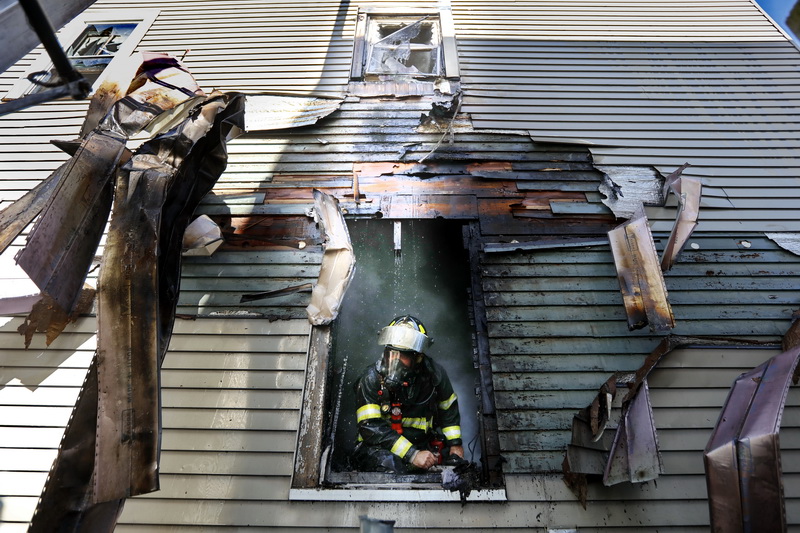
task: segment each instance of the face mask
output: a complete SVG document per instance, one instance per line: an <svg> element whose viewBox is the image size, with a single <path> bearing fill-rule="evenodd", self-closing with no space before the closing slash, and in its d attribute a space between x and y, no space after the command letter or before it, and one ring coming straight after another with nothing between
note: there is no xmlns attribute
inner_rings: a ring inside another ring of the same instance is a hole
<svg viewBox="0 0 800 533"><path fill-rule="evenodd" d="M413 352L403 352L393 349L389 349L385 351L383 363L384 377L384 383L390 391L395 392L407 384L412 374L416 360L417 354Z"/></svg>

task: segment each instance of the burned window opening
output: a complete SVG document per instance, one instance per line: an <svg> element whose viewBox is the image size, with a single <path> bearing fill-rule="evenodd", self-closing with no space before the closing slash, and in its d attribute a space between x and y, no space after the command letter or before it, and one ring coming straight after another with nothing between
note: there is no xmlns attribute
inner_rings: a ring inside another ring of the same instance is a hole
<svg viewBox="0 0 800 533"><path fill-rule="evenodd" d="M485 469L489 465L486 450L497 451L496 431L485 425L479 416L494 416L490 374L488 387L480 369L469 310L473 308L469 299L471 277L466 268L467 253L460 245L461 222L439 220L397 220L401 226L400 247L396 241L396 223L388 220L348 221L358 263L355 277L342 305L340 316L333 325L329 359L316 370L326 367L328 396L318 418L311 422L325 427L325 435L319 451L321 458L317 481L302 470L315 458L302 447L298 449L294 488L310 488L318 485L345 488L366 484L373 488L407 486L405 487L442 489L442 471L404 475L354 471L348 459L357 440L355 403L351 389L364 369L379 360L382 349L377 343L377 332L397 314L417 314L436 340L428 354L446 368L458 396L465 457ZM386 253L364 254L364 250L381 248ZM499 482L499 474L490 476L484 473L481 477ZM377 310L365 306L376 303ZM379 300L375 294L387 295Z"/></svg>

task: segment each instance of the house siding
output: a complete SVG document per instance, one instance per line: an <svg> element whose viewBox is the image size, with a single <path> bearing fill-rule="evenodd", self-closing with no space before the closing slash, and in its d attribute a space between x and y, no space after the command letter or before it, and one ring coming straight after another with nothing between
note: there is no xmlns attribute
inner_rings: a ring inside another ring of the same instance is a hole
<svg viewBox="0 0 800 533"><path fill-rule="evenodd" d="M452 207L444 216L459 216L479 224L481 245L556 236L603 236L613 222L607 211L597 219L557 216L546 208L509 211L524 200L544 208L555 192L578 193L601 211L596 164L655 166L665 174L687 161L693 164L685 173L705 183L700 228L665 279L680 334L718 336L778 343L797 308L797 259L758 232L798 230L797 116L791 111L800 97L797 50L749 0L601 2L596 0L491 4L452 0L465 96L450 144L440 131L420 129L420 115L431 109L429 100L345 99L337 112L313 127L244 136L229 143L229 167L198 210L222 224L227 243L211 258L185 258L175 331L163 368L163 431L161 491L128 500L118 526L119 532L342 531L357 527L360 515L393 520L402 531L511 531L554 527L607 533L648 529L677 533L707 529L709 520L701 453L734 378L778 352L771 349L679 349L666 356L648 380L666 473L655 483L606 488L592 483L585 511L559 475L573 414L588 404L612 372L636 370L662 337L628 329L609 246L482 254L480 264L507 503L290 501L289 494L301 413L310 327L305 317L309 294L302 286L317 280L325 235L307 215L313 186L337 196L350 216L405 218L438 216L432 204ZM181 58L205 90L341 95L348 83L356 9L368 2L170 0L135 4L161 12L138 49L163 51ZM0 533L25 531L95 348L95 319L90 315L71 325L48 348L39 334L25 351L17 317L0 318ZM59 100L0 118L0 209L44 179L68 157L49 142L77 136L87 103ZM437 162L495 161L527 165L513 178L367 176L359 182L361 201L353 202L354 163L419 161L437 147ZM800 529L800 397L794 387L789 393L781 435L787 514L791 529ZM675 219L675 202L648 210L660 250ZM0 93L5 93L39 53L35 51L0 77ZM298 291L242 303L241 296L288 288ZM129 0L98 1L93 10L129 9ZM24 234L5 255L14 255L24 241Z"/></svg>
<svg viewBox="0 0 800 533"><path fill-rule="evenodd" d="M800 57L796 46L749 0L693 3L689 11L681 2L570 2L543 7L535 2L516 2L491 15L496 27L489 33L475 18L486 11L480 5L462 1L454 5L465 96L463 110L471 115L476 128L508 127L528 130L535 139L587 143L596 163L602 165L653 165L666 175L688 161L691 165L682 175L701 179L706 206L700 221L699 231L795 231L800 227L794 207L798 204L798 170L797 99L800 94ZM672 221L659 209L647 210L655 231L668 231Z"/></svg>
<svg viewBox="0 0 800 533"><path fill-rule="evenodd" d="M560 471L565 447L569 443L572 416L591 402L599 387L614 372L635 372L661 339L644 330L628 331L612 257L607 246L588 249L539 251L533 253L487 254L483 264L483 280L501 444L508 462L504 470L517 473L540 470ZM699 250L688 249L664 278L677 325L671 332L678 335L777 341L788 328L796 301L796 257L764 238L747 240L748 248L743 247L741 238L695 237L691 241ZM691 374L669 381L677 391L663 391L651 383L651 396L665 400L664 409L687 409L685 394L691 394L692 404L713 401L721 406L734 375L700 366L697 376ZM702 426L704 433L691 444L701 451L717 418L713 417ZM669 432L658 437L665 450L683 441L682 434ZM696 354L712 353L717 357L730 350L697 350ZM674 375L660 368L653 375ZM754 352L753 367L758 365L758 352ZM746 273L743 269L742 258L747 257ZM718 391L711 396L710 383Z"/></svg>

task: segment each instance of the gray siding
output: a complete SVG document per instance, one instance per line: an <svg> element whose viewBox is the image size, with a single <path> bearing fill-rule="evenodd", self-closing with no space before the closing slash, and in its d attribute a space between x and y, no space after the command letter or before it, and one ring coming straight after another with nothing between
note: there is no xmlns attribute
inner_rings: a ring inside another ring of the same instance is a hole
<svg viewBox="0 0 800 533"><path fill-rule="evenodd" d="M680 334L721 336L778 341L797 306L797 259L755 232L797 230L799 53L748 0L495 2L452 0L465 96L455 142L438 148L440 159L526 163L523 179L469 182L454 176L406 180L398 190L392 177L361 181L362 204L352 203L353 163L420 160L438 144L442 134L419 131L420 116L431 108L425 101L346 100L339 112L312 128L245 136L230 144L230 166L199 211L211 215L225 227L226 244L215 256L185 260L175 334L164 367L164 437L161 491L127 501L119 532L342 531L357 527L359 515L396 520L404 531L515 531L544 527L607 533L657 528L677 533L707 529L708 515L701 454L733 377L771 356L775 350L685 349L669 354L650 378L651 394L667 474L656 483L591 489L585 512L558 475L572 415L587 404L612 371L636 369L660 339L645 332L627 332L618 285L608 247L486 255L481 263L502 451L506 460L507 503L310 502L288 501L303 390L309 327L305 319L308 291L240 304L241 295L299 286L317 279L323 236L305 215L315 185L337 196L353 216L417 216L398 208L400 196L419 206L436 194L459 206L468 189L485 243L576 233L601 235L609 220L560 219L547 210L513 216L509 206L524 199L547 202L552 192L580 193L596 207L598 175L591 163L654 165L666 173L688 160L687 175L701 177L705 186L700 229L666 280ZM135 6L162 10L138 49L165 51L181 57L206 90L335 94L347 85L357 2L176 0L139 2ZM95 346L93 317L84 317L47 348L38 336L27 352L17 331L22 318L0 318L0 533L22 532L26 528ZM60 100L0 119L0 208L46 177L67 157L48 141L73 138L78 134L87 103ZM800 526L800 433L800 396L791 389L781 436L788 516L794 530ZM670 207L649 209L661 247L676 212ZM32 53L0 77L0 93L6 92L39 52ZM101 0L94 9L128 9L131 1ZM541 143L537 140L576 141L587 147ZM514 136L483 130L514 130Z"/></svg>
<svg viewBox="0 0 800 533"><path fill-rule="evenodd" d="M606 246L581 249L486 255L483 265L483 277L501 442L510 472L560 471L566 445L569 441L572 416L591 402L599 387L614 371L635 371L661 339L645 330L628 331L611 253ZM797 302L797 258L765 238L751 239L696 236L690 240L699 248L685 250L665 280L677 326L672 333L689 336L710 336L770 341L778 341L790 325ZM722 402L733 378L727 373L704 367L703 363L686 361L697 368L697 374L669 380L672 386L683 391L662 391L654 381L652 395L661 399L664 409L685 409L689 394L698 407L708 407L707 401ZM703 414L706 433L692 444L699 450L717 418ZM656 375L673 376L674 372L659 370ZM660 438L664 447L672 446L672 440ZM715 351L717 358L733 349ZM737 365L747 366L746 359L738 359ZM718 389L712 395L708 387Z"/></svg>
<svg viewBox="0 0 800 533"><path fill-rule="evenodd" d="M666 174L687 161L693 165L684 174L702 179L705 197L716 200L715 207L703 210L702 231L797 231L798 139L794 126L800 93L799 52L750 0L732 0L686 4L668 0L633 2L516 2L485 7L484 2L452 1L465 97L463 108L478 128L520 129L542 139L590 143L596 164L654 165ZM162 10L138 49L164 51L181 57L205 89L340 94L346 87L351 57L356 3L288 1L220 3L215 1L175 0L168 2L137 2L137 6ZM81 122L84 103L50 104L0 119L0 156L9 164L0 168L10 190L2 198L21 194L28 182L41 180L66 157L48 143L51 138L71 138ZM36 52L0 77L0 93L18 78ZM130 2L108 0L97 3L93 9L124 9ZM668 220L671 216L651 209L651 218ZM26 154L27 171L19 172L20 154ZM740 219L752 221L742 229Z"/></svg>
<svg viewBox="0 0 800 533"><path fill-rule="evenodd" d="M399 503L287 502L303 374L307 325L304 321L267 322L249 319L200 319L178 322L164 372L164 438L162 491L128 501L118 531L224 531L236 528L309 531L356 527L359 514L398 520L398 529L440 531L457 529L510 531L538 525L580 527L581 531L598 531L598 516L603 516L604 531L620 531L625 527L677 526L697 530L708 520L700 454L731 381L737 374L771 355L770 351L682 350L669 355L651 377L652 398L667 472L656 484L591 490L589 511L583 511L557 476L506 476L510 502L495 509L487 504ZM40 465L52 459L70 403L59 387L66 387L74 393L91 355L93 322L86 319L75 326L47 351L49 357L72 352L76 343L83 346L62 369L74 368L76 376L38 381L37 401L25 386L6 386L0 393L3 403L16 405L14 410L4 407L4 457L3 487L16 487L17 494L3 497L3 519L22 523L3 523L3 531L23 531L47 472ZM794 479L798 478L791 449L799 436L791 430L782 432L789 518L796 525L798 513ZM44 351L38 344L11 373L30 387L32 370L28 356ZM791 390L783 425L797 425L800 414L797 391ZM687 411L683 398L689 386L707 389ZM15 333L5 333L4 346L19 344ZM22 427L28 441L12 437ZM48 373L59 374L52 359ZM11 400L24 394L26 400Z"/></svg>
<svg viewBox="0 0 800 533"><path fill-rule="evenodd" d="M464 108L478 128L512 128L528 130L534 138L587 143L597 164L652 165L667 175L685 162L692 164L683 175L702 179L704 196L716 205L702 209L700 231L796 231L798 198L797 104L800 93L800 53L749 0L693 3L689 10L683 3L660 0L649 2L563 2L547 6L532 2L516 2L491 13L491 35L483 25L484 7L467 1L454 4L465 96ZM648 210L651 219L663 219L663 212Z"/></svg>

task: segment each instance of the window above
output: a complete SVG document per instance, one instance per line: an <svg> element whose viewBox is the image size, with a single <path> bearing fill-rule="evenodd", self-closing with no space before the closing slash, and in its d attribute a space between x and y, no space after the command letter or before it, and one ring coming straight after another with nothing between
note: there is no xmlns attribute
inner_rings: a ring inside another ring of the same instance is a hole
<svg viewBox="0 0 800 533"><path fill-rule="evenodd" d="M430 15L415 21L404 17L369 17L366 40L368 46L365 61L365 74L398 74L430 76L440 76L442 71L440 30L438 18L431 20Z"/></svg>
<svg viewBox="0 0 800 533"><path fill-rule="evenodd" d="M102 82L103 74L115 57L129 57L158 14L157 10L137 10L135 14L127 12L103 12L85 13L80 15L59 32L58 37L76 71L83 75L95 88ZM57 74L48 56L44 53L40 58L34 61L24 77L15 84L4 99L14 99L43 90L45 86L58 83ZM34 83L29 79L35 79L38 83Z"/></svg>
<svg viewBox="0 0 800 533"><path fill-rule="evenodd" d="M118 52L124 41L129 37L136 27L136 23L118 23L116 24L89 24L75 42L68 48L66 52L75 69L92 83L96 80Z"/></svg>
<svg viewBox="0 0 800 533"><path fill-rule="evenodd" d="M452 18L449 10L410 13L404 12L366 9L359 13L356 34L352 72L352 78L369 81L397 78L415 78L419 79L458 78L458 67Z"/></svg>

